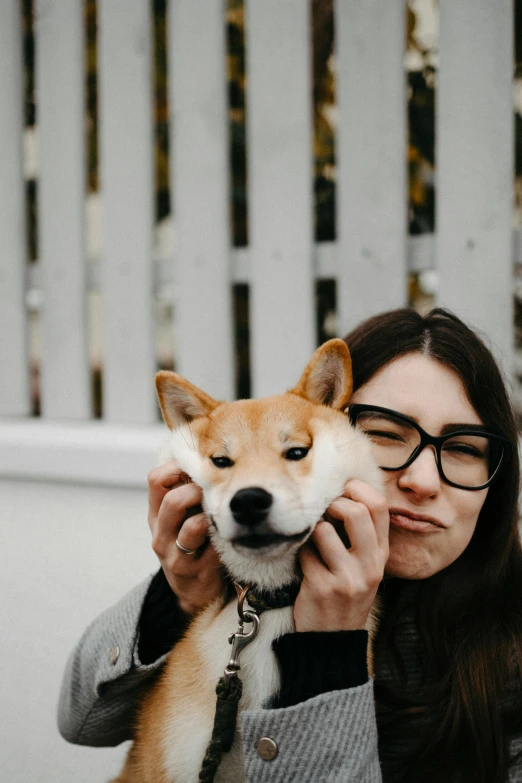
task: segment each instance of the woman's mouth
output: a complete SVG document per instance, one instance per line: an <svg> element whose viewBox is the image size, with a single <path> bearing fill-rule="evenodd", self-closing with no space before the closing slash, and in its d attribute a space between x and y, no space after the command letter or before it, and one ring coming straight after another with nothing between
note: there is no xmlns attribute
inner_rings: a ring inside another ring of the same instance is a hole
<svg viewBox="0 0 522 783"><path fill-rule="evenodd" d="M422 533L433 533L439 530L444 529L445 525L439 520L430 516L416 513L402 509L396 509L392 508L390 511L390 525L395 528L408 531Z"/></svg>

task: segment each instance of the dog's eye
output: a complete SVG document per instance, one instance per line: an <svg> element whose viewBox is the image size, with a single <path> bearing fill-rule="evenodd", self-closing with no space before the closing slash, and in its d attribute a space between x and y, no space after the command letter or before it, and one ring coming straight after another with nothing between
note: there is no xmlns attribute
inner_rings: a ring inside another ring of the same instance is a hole
<svg viewBox="0 0 522 783"><path fill-rule="evenodd" d="M225 456L218 456L216 457L211 457L211 460L216 468L228 468L233 466L233 461L229 458Z"/></svg>
<svg viewBox="0 0 522 783"><path fill-rule="evenodd" d="M295 447L287 450L284 455L285 459L293 461L297 461L301 460L307 456L309 449L305 447Z"/></svg>

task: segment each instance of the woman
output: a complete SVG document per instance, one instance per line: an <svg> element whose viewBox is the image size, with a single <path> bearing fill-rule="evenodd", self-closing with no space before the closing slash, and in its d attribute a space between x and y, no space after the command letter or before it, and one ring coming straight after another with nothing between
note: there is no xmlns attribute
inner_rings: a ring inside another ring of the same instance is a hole
<svg viewBox="0 0 522 783"><path fill-rule="evenodd" d="M242 717L245 761L248 781L310 780L379 781L405 781L522 781L522 723L522 551L519 538L517 508L519 469L515 421L498 368L482 341L457 318L439 308L423 318L412 310L398 310L370 319L346 337L354 367L354 390L349 413L353 423L368 432L385 475L385 498L361 482L348 482L344 495L329 507L330 516L342 522L351 545L347 550L331 524L320 522L300 555L304 579L294 609L297 633L283 637L274 645L282 670L282 686L277 705ZM215 553L206 544L206 521L196 508L202 497L196 485L183 483L174 464L154 470L149 477L150 522L154 547L162 566L160 573L91 625L68 663L60 703L60 729L67 739L85 744L115 744L131 736L133 712L140 697L159 673L164 653L176 642L187 618L220 592L223 580ZM380 583L384 611L374 649L376 676L374 694L365 669L366 647L365 622ZM273 738L278 757L269 763L256 750L256 740L265 734ZM106 659L111 644L113 665Z"/></svg>

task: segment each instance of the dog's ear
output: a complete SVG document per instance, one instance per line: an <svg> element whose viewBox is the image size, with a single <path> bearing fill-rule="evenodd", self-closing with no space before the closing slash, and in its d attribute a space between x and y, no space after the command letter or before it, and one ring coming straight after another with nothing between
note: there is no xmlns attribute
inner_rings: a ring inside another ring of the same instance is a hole
<svg viewBox="0 0 522 783"><path fill-rule="evenodd" d="M316 404L322 404L340 410L344 409L348 405L353 386L351 357L348 348L344 341L340 339L332 339L320 346L314 354L305 369L297 385L291 392Z"/></svg>
<svg viewBox="0 0 522 783"><path fill-rule="evenodd" d="M209 415L220 403L176 373L167 371L161 371L156 374L155 380L158 397L164 421L171 430L198 417Z"/></svg>

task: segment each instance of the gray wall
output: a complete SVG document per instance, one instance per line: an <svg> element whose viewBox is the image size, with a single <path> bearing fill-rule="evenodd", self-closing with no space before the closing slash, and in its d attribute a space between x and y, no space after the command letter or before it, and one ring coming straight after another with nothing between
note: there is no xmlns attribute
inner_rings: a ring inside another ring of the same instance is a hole
<svg viewBox="0 0 522 783"><path fill-rule="evenodd" d="M108 489L30 482L0 481L0 670L2 674L2 719L0 723L0 782L5 783L102 783L118 772L126 748L102 749L79 748L68 744L59 735L56 726L56 706L62 673L68 654L91 619L118 599L129 589L158 566L150 545L150 535L146 519L147 499L145 490Z"/></svg>

